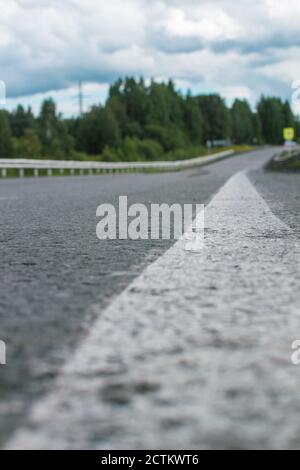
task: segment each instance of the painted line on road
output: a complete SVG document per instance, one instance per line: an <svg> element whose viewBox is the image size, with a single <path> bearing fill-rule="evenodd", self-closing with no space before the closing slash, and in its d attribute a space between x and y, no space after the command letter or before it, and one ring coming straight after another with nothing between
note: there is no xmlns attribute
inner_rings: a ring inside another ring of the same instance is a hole
<svg viewBox="0 0 300 470"><path fill-rule="evenodd" d="M298 293L300 249L292 230L274 215L244 173L238 173L228 181L206 208L206 237L204 249L199 253L186 253L182 239L150 266L104 311L94 306L99 318L93 326L90 335L79 347L72 358L64 367L51 392L33 407L23 427L17 431L7 445L6 449L59 449L198 448L235 446L267 444L268 435L274 444L278 438L284 447L298 418L291 413L291 404L298 400L300 378L288 366L290 342L296 326L300 328L300 320L294 316L299 304ZM280 401L287 380L289 393ZM281 432L278 437L273 434L279 422ZM274 407L274 395L281 406Z"/></svg>

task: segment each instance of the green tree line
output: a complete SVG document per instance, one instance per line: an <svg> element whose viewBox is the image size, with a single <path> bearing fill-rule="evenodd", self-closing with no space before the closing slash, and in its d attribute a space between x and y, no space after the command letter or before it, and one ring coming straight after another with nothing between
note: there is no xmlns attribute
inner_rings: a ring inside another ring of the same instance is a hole
<svg viewBox="0 0 300 470"><path fill-rule="evenodd" d="M147 86L143 79L126 78L111 85L108 98L104 106L98 104L78 118L65 119L57 112L56 103L50 98L43 102L38 116L34 116L30 108L26 109L20 105L12 112L0 111L0 158L11 158L95 159L106 161L152 160L186 158L198 155L200 150L210 142L226 140L238 145L283 144L283 127L295 127L298 140L300 136L300 124L294 115L288 102L275 97L262 97L254 111L246 100L236 99L231 107L227 106L224 99L217 94L194 96L182 93L176 89L173 82L159 83L153 81Z"/></svg>

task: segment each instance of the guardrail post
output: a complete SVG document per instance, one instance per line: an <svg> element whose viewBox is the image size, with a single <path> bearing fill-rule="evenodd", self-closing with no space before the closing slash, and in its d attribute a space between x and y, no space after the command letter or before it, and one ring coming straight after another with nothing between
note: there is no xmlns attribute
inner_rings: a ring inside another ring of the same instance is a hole
<svg viewBox="0 0 300 470"><path fill-rule="evenodd" d="M1 172L2 177L5 178L7 175L7 169L5 168L3 168Z"/></svg>
<svg viewBox="0 0 300 470"><path fill-rule="evenodd" d="M22 178L24 177L24 170L25 169L21 168L19 170L19 177Z"/></svg>
<svg viewBox="0 0 300 470"><path fill-rule="evenodd" d="M48 176L51 177L52 175L52 169L49 168L47 172Z"/></svg>
<svg viewBox="0 0 300 470"><path fill-rule="evenodd" d="M34 177L38 177L39 175L39 169L35 168L34 171Z"/></svg>

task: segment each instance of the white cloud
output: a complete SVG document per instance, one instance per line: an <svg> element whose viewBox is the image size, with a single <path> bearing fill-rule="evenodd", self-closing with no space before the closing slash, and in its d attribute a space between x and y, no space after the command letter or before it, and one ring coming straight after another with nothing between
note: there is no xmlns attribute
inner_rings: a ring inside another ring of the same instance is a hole
<svg viewBox="0 0 300 470"><path fill-rule="evenodd" d="M300 0L290 0L288 4L278 0L262 0L255 2L248 0L152 0L41 0L5 0L0 5L0 80L5 80L10 98L27 95L43 96L51 90L55 92L58 99L63 100L63 93L57 94L57 90L72 89L80 79L88 83L101 83L106 85L121 75L140 75L166 78L173 77L180 86L184 85L196 91L215 91L224 93L231 100L234 94L254 101L262 93L291 95L290 82L299 78L298 64L299 54ZM72 105L61 106L69 113Z"/></svg>
<svg viewBox="0 0 300 470"><path fill-rule="evenodd" d="M289 0L288 2L284 2L281 0L266 0L266 4L269 12L269 17L274 20L278 20L281 25L285 24L290 28L294 28L298 29L299 27L300 5L299 0Z"/></svg>
<svg viewBox="0 0 300 470"><path fill-rule="evenodd" d="M279 81L288 85L292 85L293 81L300 78L300 66L299 62L300 58L300 47L293 47L288 50L281 50L276 53L276 61L261 67L261 74L271 80L275 79Z"/></svg>
<svg viewBox="0 0 300 470"><path fill-rule="evenodd" d="M205 40L225 40L237 38L242 31L240 26L235 22L236 21L224 12L210 7L205 6L194 11L193 12L192 18L189 18L183 9L178 8L170 9L163 24L165 27L167 32L170 36L187 37L198 37Z"/></svg>

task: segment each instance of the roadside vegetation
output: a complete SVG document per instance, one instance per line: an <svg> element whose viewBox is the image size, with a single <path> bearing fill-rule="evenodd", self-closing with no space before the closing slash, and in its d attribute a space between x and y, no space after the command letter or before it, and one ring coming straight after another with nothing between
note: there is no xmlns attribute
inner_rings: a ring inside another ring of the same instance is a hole
<svg viewBox="0 0 300 470"><path fill-rule="evenodd" d="M300 149L290 149L292 150L287 150L279 154L274 156L267 166L268 170L279 171L300 171Z"/></svg>
<svg viewBox="0 0 300 470"><path fill-rule="evenodd" d="M65 119L58 113L54 101L50 99L43 102L38 116L34 116L31 110L19 106L12 112L0 111L0 158L36 158L74 160L91 160L112 162L123 161L150 161L186 159L208 154L214 151L211 146L235 145L243 151L262 144L282 144L282 128L287 127L295 127L298 140L300 137L300 124L293 115L288 102L283 102L279 99L262 97L254 112L246 100L236 100L230 108L226 106L224 99L217 95L194 96L184 95L175 89L173 82L163 83L152 82L147 86L143 80L127 79L119 80L111 86L106 104L94 106L79 118ZM209 149L206 142L211 142Z"/></svg>

